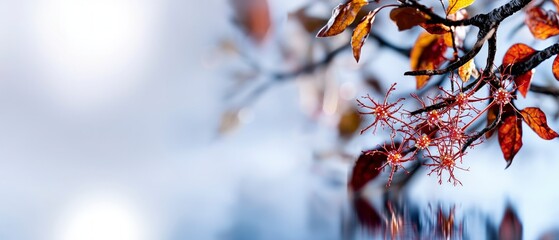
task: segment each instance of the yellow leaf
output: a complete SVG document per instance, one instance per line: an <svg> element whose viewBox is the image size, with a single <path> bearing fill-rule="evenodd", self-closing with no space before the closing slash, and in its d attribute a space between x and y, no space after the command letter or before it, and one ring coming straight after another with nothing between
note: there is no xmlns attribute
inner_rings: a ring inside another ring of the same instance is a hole
<svg viewBox="0 0 559 240"><path fill-rule="evenodd" d="M355 19L362 7L368 4L368 1L364 0L351 0L339 5L333 10L332 15L327 24L321 29L317 35L317 37L326 37L333 36L339 34L345 30Z"/></svg>
<svg viewBox="0 0 559 240"><path fill-rule="evenodd" d="M363 18L363 19L357 26L354 30L352 35L351 42L354 57L358 63L359 61L362 47L370 32L372 24L375 18L375 16L378 11L379 10L374 10L376 11L369 12L369 14Z"/></svg>
<svg viewBox="0 0 559 240"><path fill-rule="evenodd" d="M476 69L475 64L473 59L472 59L466 63L459 68L458 71L459 76L462 80L463 82L467 82L470 78L472 75L472 74Z"/></svg>
<svg viewBox="0 0 559 240"><path fill-rule="evenodd" d="M352 136L359 128L361 124L362 119L358 110L356 109L348 109L347 111L343 112L340 118L338 125L338 132L342 138L348 138Z"/></svg>
<svg viewBox="0 0 559 240"><path fill-rule="evenodd" d="M447 10L447 14L453 14L457 12L459 10L469 6L470 5L474 2L476 1L474 0L449 0L449 5Z"/></svg>

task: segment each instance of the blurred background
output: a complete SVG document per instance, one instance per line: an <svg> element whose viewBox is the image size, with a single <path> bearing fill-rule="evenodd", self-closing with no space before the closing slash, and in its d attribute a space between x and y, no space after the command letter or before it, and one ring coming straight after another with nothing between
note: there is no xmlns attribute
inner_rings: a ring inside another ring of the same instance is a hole
<svg viewBox="0 0 559 240"><path fill-rule="evenodd" d="M386 136L358 132L372 120L355 115L355 98L367 94L380 97L393 82L398 82L398 94L403 96L415 90L415 80L401 74L410 68L408 56L383 45L383 39L405 50L411 47L421 29L399 33L386 12L381 12L373 28L378 37L365 45L360 63L356 64L347 45L350 33L327 39L315 39L315 35L339 1L253 0L214 0L196 1L150 0L1 0L0 11L0 239L107 240L188 239L362 239L387 236L383 227L402 228L407 221L423 222L420 229L440 229L444 222L456 237L475 232L484 236L494 236L507 229L528 239L547 237L557 240L559 193L556 189L558 162L556 158L557 141L543 141L530 131L524 133L524 146L507 171L495 138L469 152L464 161L470 170L456 173L464 186L439 185L436 177L420 171L387 201L384 175L367 186L362 193L367 198L356 201L347 190L348 175L361 151L373 148L386 140ZM535 42L524 26L522 13L503 24L501 37L519 26L513 35L499 38L498 60L512 43L525 42L540 50L556 40ZM542 95L521 104L540 106L550 117L558 111L556 100ZM476 1L469 13L485 12L506 1ZM536 80L546 84L553 78L550 71L539 71ZM485 64L485 48L475 60ZM556 118L551 118L550 127L559 129ZM437 1L425 1L426 5L439 6ZM474 37L467 37L466 44L473 44ZM549 61L541 69L549 69Z"/></svg>

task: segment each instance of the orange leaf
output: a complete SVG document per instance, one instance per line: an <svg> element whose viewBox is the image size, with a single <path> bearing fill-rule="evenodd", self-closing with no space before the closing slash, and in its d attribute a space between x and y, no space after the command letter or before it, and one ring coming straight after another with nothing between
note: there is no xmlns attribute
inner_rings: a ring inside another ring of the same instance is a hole
<svg viewBox="0 0 559 240"><path fill-rule="evenodd" d="M533 69L521 75L515 77L515 82L518 87L518 91L522 94L523 97L527 97L526 96L529 90L529 89L532 79L534 71L535 73L534 69Z"/></svg>
<svg viewBox="0 0 559 240"><path fill-rule="evenodd" d="M472 59L470 60L459 68L458 71L459 76L462 80L463 82L467 82L470 78L472 74L476 69L474 61L474 59Z"/></svg>
<svg viewBox="0 0 559 240"><path fill-rule="evenodd" d="M438 35L434 35L427 33L420 34L413 47L411 53L410 57L411 69L415 71L416 70L431 69L437 69L445 60L444 56L447 46L444 42L444 37ZM416 76L417 85L417 89L422 88L427 83L431 76Z"/></svg>
<svg viewBox="0 0 559 240"><path fill-rule="evenodd" d="M259 43L264 41L270 28L272 23L271 21L269 5L267 0L231 0L231 2L235 11L235 20L244 31L249 36L254 40Z"/></svg>
<svg viewBox="0 0 559 240"><path fill-rule="evenodd" d="M430 17L422 12L416 8L412 7L402 7L398 8L394 8L390 13L390 18L395 22L398 27L399 31L406 30L423 23L430 19Z"/></svg>
<svg viewBox="0 0 559 240"><path fill-rule="evenodd" d="M451 14L455 13L459 10L463 8L467 7L472 4L475 0L449 0L449 5L447 10L447 14Z"/></svg>
<svg viewBox="0 0 559 240"><path fill-rule="evenodd" d="M364 0L351 0L339 5L333 10L332 15L327 24L318 32L317 37L326 37L333 36L339 34L345 30L355 19L362 7L368 4L368 1Z"/></svg>
<svg viewBox="0 0 559 240"><path fill-rule="evenodd" d="M558 54L554 60L552 67L552 71L554 76L558 81L559 79L559 56Z"/></svg>
<svg viewBox="0 0 559 240"><path fill-rule="evenodd" d="M515 114L505 117L498 129L498 138L501 149L504 157L507 162L507 168L511 164L514 157L523 145L522 140L522 127L521 120Z"/></svg>
<svg viewBox="0 0 559 240"><path fill-rule="evenodd" d="M526 14L525 23L535 38L542 39L542 40L559 34L559 25L558 14L553 11L547 11L539 7L534 7L527 10Z"/></svg>
<svg viewBox="0 0 559 240"><path fill-rule="evenodd" d="M372 24L375 18L375 16L378 11L378 9L375 10L370 12L369 13L369 14L363 18L363 19L357 26L354 30L352 35L351 42L354 57L358 63L359 61L362 47L370 32Z"/></svg>
<svg viewBox="0 0 559 240"><path fill-rule="evenodd" d="M512 64L525 61L537 51L525 44L519 43L515 44L508 49L503 59L502 64L506 67ZM529 89L532 80L533 70L525 73L514 78L515 83L520 93L525 97Z"/></svg>
<svg viewBox="0 0 559 240"><path fill-rule="evenodd" d="M537 108L533 107L529 107L522 110L521 113L523 119L531 129L541 137L542 139L549 140L553 139L559 136L557 133L548 126L546 117L544 112Z"/></svg>
<svg viewBox="0 0 559 240"><path fill-rule="evenodd" d="M419 25L423 28L428 32L432 34L445 34L450 32L450 27L447 26L443 24L437 23L438 24L428 23L422 23Z"/></svg>

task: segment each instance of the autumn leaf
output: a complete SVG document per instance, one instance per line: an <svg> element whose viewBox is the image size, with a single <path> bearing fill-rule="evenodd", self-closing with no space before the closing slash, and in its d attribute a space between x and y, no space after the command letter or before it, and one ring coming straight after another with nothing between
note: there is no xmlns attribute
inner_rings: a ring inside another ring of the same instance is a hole
<svg viewBox="0 0 559 240"><path fill-rule="evenodd" d="M519 43L510 47L505 54L504 59L503 57L502 65L506 67L512 64L525 61L534 54L536 53L536 50L525 44ZM528 92L532 79L533 74L533 70L532 70L520 75L515 76L514 81L517 87L519 92L520 92L524 98Z"/></svg>
<svg viewBox="0 0 559 240"><path fill-rule="evenodd" d="M390 13L390 18L395 22L398 27L399 31L406 30L425 22L430 19L430 17L414 7L402 7L398 8L394 8Z"/></svg>
<svg viewBox="0 0 559 240"><path fill-rule="evenodd" d="M491 106L488 111L487 114L487 126L490 126L496 119L497 121L497 114L501 111L501 115L500 118L503 119L515 114L516 114L516 109L511 106L510 104L504 105L501 109L500 106L495 104L495 105ZM497 123L496 128L491 129L484 134L487 139L491 137L496 130L503 123ZM491 95L493 95L493 91L491 91Z"/></svg>
<svg viewBox="0 0 559 240"><path fill-rule="evenodd" d="M460 78L461 78L463 82L467 82L470 78L476 69L475 62L474 64L474 59L472 59L470 60L459 68L458 70L458 74Z"/></svg>
<svg viewBox="0 0 559 240"><path fill-rule="evenodd" d="M376 10L369 12L369 14L363 18L363 19L357 26L354 30L352 36L351 40L351 44L353 52L354 57L357 62L359 62L362 47L370 32L372 24L375 18L375 16L378 11L378 9L374 9Z"/></svg>
<svg viewBox="0 0 559 240"><path fill-rule="evenodd" d="M553 11L547 11L539 7L534 7L527 10L526 14L525 23L534 37L538 39L545 39L559 34L559 26L558 13Z"/></svg>
<svg viewBox="0 0 559 240"><path fill-rule="evenodd" d="M235 21L245 32L250 37L257 42L262 42L265 38L271 26L271 21L269 5L267 0L230 0L231 4L232 4L236 14L235 17Z"/></svg>
<svg viewBox="0 0 559 240"><path fill-rule="evenodd" d="M339 5L333 10L332 15L327 24L318 32L317 37L326 37L333 36L339 34L345 30L355 19L362 7L368 4L368 1L364 0L351 0Z"/></svg>
<svg viewBox="0 0 559 240"><path fill-rule="evenodd" d="M510 165L514 157L523 145L522 140L522 129L521 120L514 114L504 118L498 129L498 138L501 149L504 157L507 162L507 169Z"/></svg>
<svg viewBox="0 0 559 240"><path fill-rule="evenodd" d="M356 132L359 128L362 120L361 116L357 110L352 108L343 113L338 124L338 131L341 137L348 138L352 136L354 132Z"/></svg>
<svg viewBox="0 0 559 240"><path fill-rule="evenodd" d="M378 169L387 161L387 155L382 153L387 151L382 148L377 148L367 152L362 153L357 160L351 174L350 180L349 184L351 189L356 192L360 190L370 181L377 177L380 173L382 169Z"/></svg>
<svg viewBox="0 0 559 240"><path fill-rule="evenodd" d="M447 9L447 14L453 14L457 12L459 10L467 7L472 4L475 0L449 0L449 5Z"/></svg>
<svg viewBox="0 0 559 240"><path fill-rule="evenodd" d="M514 210L509 206L508 206L501 221L499 228L499 239L514 240L518 240L522 239L522 235L523 229L522 224Z"/></svg>
<svg viewBox="0 0 559 240"><path fill-rule="evenodd" d="M420 26L425 29L428 33L432 34L436 34L438 35L442 34L446 34L450 32L450 27L447 26L443 24L437 23L421 23Z"/></svg>
<svg viewBox="0 0 559 240"><path fill-rule="evenodd" d="M559 81L559 55L557 55L554 60L552 67L552 70L553 74L557 81L558 79Z"/></svg>
<svg viewBox="0 0 559 240"><path fill-rule="evenodd" d="M522 110L521 113L523 119L529 127L543 139L548 140L554 139L559 136L557 133L548 126L546 117L544 112L537 108L533 107L529 107Z"/></svg>
<svg viewBox="0 0 559 240"><path fill-rule="evenodd" d="M289 14L288 19L293 19L300 23L303 28L309 33L313 33L317 31L328 22L328 19L317 17L311 16L307 14L306 7L304 7L294 12Z"/></svg>
<svg viewBox="0 0 559 240"><path fill-rule="evenodd" d="M442 36L429 34L428 32L420 34L413 47L411 51L410 60L412 70L436 69L445 61L444 54L447 48L447 47ZM422 88L427 83L431 76L416 76L417 88L418 89Z"/></svg>

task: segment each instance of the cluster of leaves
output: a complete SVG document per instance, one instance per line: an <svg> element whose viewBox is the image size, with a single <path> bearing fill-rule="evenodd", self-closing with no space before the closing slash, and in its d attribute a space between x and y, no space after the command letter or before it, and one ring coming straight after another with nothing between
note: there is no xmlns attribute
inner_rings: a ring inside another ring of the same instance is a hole
<svg viewBox="0 0 559 240"><path fill-rule="evenodd" d="M467 170L458 166L469 148L484 142L496 129L500 146L508 167L522 146L522 121L543 139L550 140L559 136L547 123L546 115L538 107L516 108L517 92L525 98L530 90L534 69L541 62L559 52L559 43L540 51L536 50L525 44L516 44L510 47L503 58L501 66L495 69L494 64L496 49L496 32L501 22L525 7L525 24L536 39L545 39L559 35L559 21L557 10L543 10L543 1L536 5L529 0L514 0L486 14L480 14L470 17L464 8L474 3L474 0L449 0L444 17L439 16L433 9L421 4L416 0L398 0L393 4L383 5L369 12L358 23L352 33L351 46L355 60L359 61L362 48L370 33L376 16L382 9L391 8L390 17L401 32L417 26L423 28L410 52L411 71L404 74L415 76L417 89L425 88L433 75L446 75L450 81L450 89L440 87L438 95L428 97L412 96L422 107L413 111L402 109L404 98L391 102L390 95L395 89L395 83L390 87L382 101L377 101L368 95L363 98L367 101L358 100L358 105L363 109L362 114L373 115L373 123L363 129L362 133L370 129L375 133L379 127L389 134L391 140L375 149L364 152L365 157L360 157L355 166L350 186L357 191L386 168L390 169L387 186L391 184L394 174L401 169L408 173L404 165L409 162L418 162L432 170L428 174L436 173L441 184L444 172L448 173L448 183L461 184L454 176L454 169ZM364 0L350 0L336 6L328 23L318 32L317 37L330 37L341 33L355 21L358 13L371 2ZM477 69L473 59L485 43L489 43L487 64L484 69ZM471 26L479 28L477 42L469 49L465 48L464 39ZM472 126L485 117L488 125L478 132ZM559 55L553 63L553 74L559 81ZM489 93L484 95L480 90L487 88ZM559 9L559 1L553 0L554 5Z"/></svg>

